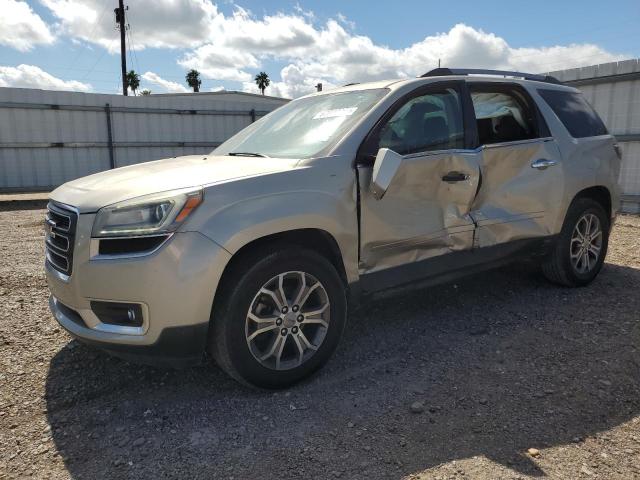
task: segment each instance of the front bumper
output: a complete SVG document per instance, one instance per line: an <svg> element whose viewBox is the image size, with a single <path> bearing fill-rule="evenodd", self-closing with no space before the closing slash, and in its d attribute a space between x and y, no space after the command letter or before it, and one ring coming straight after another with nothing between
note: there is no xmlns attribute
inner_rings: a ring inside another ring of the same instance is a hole
<svg viewBox="0 0 640 480"><path fill-rule="evenodd" d="M85 344L96 347L118 357L136 362L154 365L179 366L197 364L201 362L206 346L206 341L208 329L208 322L192 325L169 327L163 329L155 343L149 345L145 344L120 343L111 338L83 330L81 317L76 311L62 304L52 295L49 300L49 306L59 324L64 328L75 338Z"/></svg>
<svg viewBox="0 0 640 480"><path fill-rule="evenodd" d="M230 257L228 252L205 236L196 232L175 233L161 248L148 255L136 257L102 258L90 256L90 235L94 214L82 214L78 221L72 273L70 277L61 276L49 263L45 264L48 285L51 292L50 308L59 324L80 340L121 356L147 362L172 364L201 359L206 347L208 325L215 292L222 273ZM102 323L91 309L90 301L106 301L141 304L144 320L141 327L126 327Z"/></svg>

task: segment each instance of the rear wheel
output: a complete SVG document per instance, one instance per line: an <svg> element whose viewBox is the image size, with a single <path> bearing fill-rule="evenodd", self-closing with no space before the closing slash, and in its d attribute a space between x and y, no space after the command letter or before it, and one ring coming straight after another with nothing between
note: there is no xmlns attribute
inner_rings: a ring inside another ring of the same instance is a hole
<svg viewBox="0 0 640 480"><path fill-rule="evenodd" d="M597 276L603 264L607 252L610 221L601 205L597 202L589 198L581 198L574 201L570 207L557 242L553 250L542 266L543 273L549 280L562 285L573 287L587 285Z"/></svg>
<svg viewBox="0 0 640 480"><path fill-rule="evenodd" d="M344 285L333 265L317 253L295 246L273 250L260 255L250 255L235 265L225 278L225 284L214 313L210 350L216 361L226 372L243 383L266 388L275 388L288 386L309 375L326 363L337 346L346 321L346 299Z"/></svg>

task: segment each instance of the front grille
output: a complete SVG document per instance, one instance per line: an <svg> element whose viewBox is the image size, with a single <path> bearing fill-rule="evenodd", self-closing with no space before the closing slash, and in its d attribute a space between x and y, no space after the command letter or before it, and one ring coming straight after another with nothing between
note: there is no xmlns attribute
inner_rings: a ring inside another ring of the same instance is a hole
<svg viewBox="0 0 640 480"><path fill-rule="evenodd" d="M75 211L56 203L50 202L47 206L47 214L45 220L45 225L46 233L45 237L47 262L56 270L66 275L72 275L74 241L77 222L77 214Z"/></svg>

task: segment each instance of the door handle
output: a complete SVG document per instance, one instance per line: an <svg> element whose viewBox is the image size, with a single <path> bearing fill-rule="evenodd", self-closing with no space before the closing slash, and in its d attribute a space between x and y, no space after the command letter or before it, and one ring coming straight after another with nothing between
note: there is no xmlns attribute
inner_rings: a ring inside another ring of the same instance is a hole
<svg viewBox="0 0 640 480"><path fill-rule="evenodd" d="M442 181L449 182L455 182L464 181L469 179L469 175L461 172L451 171L442 177Z"/></svg>
<svg viewBox="0 0 640 480"><path fill-rule="evenodd" d="M538 159L531 164L531 167L536 169L543 170L549 167L556 165L558 163L554 160L542 159Z"/></svg>

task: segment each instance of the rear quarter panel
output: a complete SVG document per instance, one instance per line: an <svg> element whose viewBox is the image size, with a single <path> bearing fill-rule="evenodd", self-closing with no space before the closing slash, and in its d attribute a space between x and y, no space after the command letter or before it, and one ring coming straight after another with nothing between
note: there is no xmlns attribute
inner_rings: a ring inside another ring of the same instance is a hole
<svg viewBox="0 0 640 480"><path fill-rule="evenodd" d="M561 155L565 179L564 195L554 223L554 233L559 233L568 209L572 201L580 191L595 186L605 186L611 194L612 200L612 211L615 212L619 203L618 179L620 164L613 147L615 140L612 135L606 135L583 138L573 138L552 110L537 92L537 88L528 88L534 98L549 127L552 135L556 140Z"/></svg>

